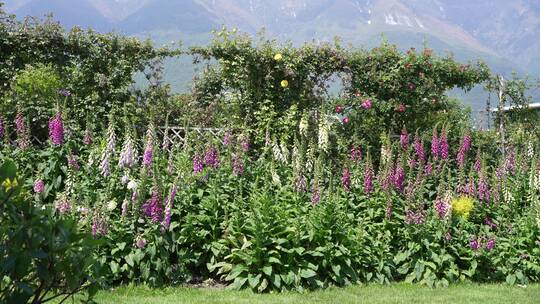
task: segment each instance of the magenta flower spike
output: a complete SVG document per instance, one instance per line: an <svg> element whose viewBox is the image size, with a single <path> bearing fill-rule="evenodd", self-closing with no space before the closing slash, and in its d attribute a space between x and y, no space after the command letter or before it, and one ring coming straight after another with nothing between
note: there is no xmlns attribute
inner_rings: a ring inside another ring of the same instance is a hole
<svg viewBox="0 0 540 304"><path fill-rule="evenodd" d="M434 129L432 137L431 146L431 151L433 158L433 159L437 160L439 156L440 152L440 145L439 140L436 129Z"/></svg>
<svg viewBox="0 0 540 304"><path fill-rule="evenodd" d="M344 188L347 193L350 189L351 183L351 177L350 172L348 168L344 168L342 175L341 181Z"/></svg>
<svg viewBox="0 0 540 304"><path fill-rule="evenodd" d="M409 135L406 128L403 128L400 137L400 142L401 146L405 151L408 147L409 143Z"/></svg>
<svg viewBox="0 0 540 304"><path fill-rule="evenodd" d="M60 112L57 112L49 121L49 139L51 140L52 144L58 146L63 144L64 142L64 126Z"/></svg>
<svg viewBox="0 0 540 304"><path fill-rule="evenodd" d="M419 162L423 163L425 160L425 154L423 144L421 140L418 135L419 134L416 134L414 140L414 148Z"/></svg>
<svg viewBox="0 0 540 304"><path fill-rule="evenodd" d="M40 179L38 179L34 182L34 185L33 189L36 194L39 194L44 192L45 186L44 181Z"/></svg>

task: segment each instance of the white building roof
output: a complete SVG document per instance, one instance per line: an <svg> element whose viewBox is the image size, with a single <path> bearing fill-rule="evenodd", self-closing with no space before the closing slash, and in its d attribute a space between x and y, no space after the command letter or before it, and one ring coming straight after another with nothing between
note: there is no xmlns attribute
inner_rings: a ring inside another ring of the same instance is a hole
<svg viewBox="0 0 540 304"><path fill-rule="evenodd" d="M536 103L532 103L528 105L528 109L539 109L540 107L540 102ZM502 108L502 110L503 112L510 111L517 108L519 108L514 105L510 106L506 106ZM497 108L492 108L491 111L493 112L497 112L500 110Z"/></svg>

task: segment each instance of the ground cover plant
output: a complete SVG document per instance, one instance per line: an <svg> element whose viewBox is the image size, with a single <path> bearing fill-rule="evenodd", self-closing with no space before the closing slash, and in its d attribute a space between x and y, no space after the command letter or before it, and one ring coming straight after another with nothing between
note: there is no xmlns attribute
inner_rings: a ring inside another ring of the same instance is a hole
<svg viewBox="0 0 540 304"><path fill-rule="evenodd" d="M386 43L372 50L343 49L340 45L280 46L271 41L254 42L233 32L222 31L210 46L190 49L184 53L209 60L189 95L175 96L159 80L159 67L151 67L151 85L143 92L128 91L134 67L173 52L90 32L80 34L80 39L105 39L103 45L132 59L126 66L106 65L118 81L105 96L96 82L61 82L74 73L85 79L95 74L95 69L77 70L81 63L49 60L47 64L13 65L1 70L1 78L10 80L2 94L2 104L12 110L0 113L1 163L2 222L10 223L0 230L1 289L25 302L36 294L38 304L50 293L71 295L86 287L112 287L130 283L163 286L214 280L237 289L250 289L256 292L301 291L363 283L409 282L438 288L461 282L526 284L540 281L540 165L537 136L518 122L504 132L472 129L466 110L444 93L455 86L466 88L495 79L483 64L462 64L449 57L439 58L428 49L403 52ZM342 95L329 96L327 82L338 74L344 83ZM26 27L10 17L2 29ZM80 107L91 95L99 109ZM24 257L24 269L13 268L13 261ZM68 39L73 33L56 32L53 38ZM44 236L26 247L35 234ZM516 95L514 89L505 91L509 98ZM92 55L82 62L93 65ZM118 56L112 51L103 60ZM0 41L5 47L12 37ZM71 272L72 267L80 267L81 272ZM34 30L42 30L39 22ZM79 84L85 93L78 93Z"/></svg>

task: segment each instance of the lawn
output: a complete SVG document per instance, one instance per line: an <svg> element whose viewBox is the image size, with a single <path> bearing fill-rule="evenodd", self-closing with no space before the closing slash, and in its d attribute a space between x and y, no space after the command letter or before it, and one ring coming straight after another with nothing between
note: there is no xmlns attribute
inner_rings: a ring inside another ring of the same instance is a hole
<svg viewBox="0 0 540 304"><path fill-rule="evenodd" d="M399 284L393 284L389 286L372 285L364 286L353 286L345 288L333 288L321 291L302 293L255 294L249 291L234 291L218 289L185 288L181 287L177 288L153 289L141 286L137 287L131 286L118 288L113 291L103 291L98 294L96 299L98 303L142 303L146 304L197 303L244 303L248 304L259 303L377 303L485 303L493 304L498 303L540 303L540 284L523 287L515 287L504 285L456 285L448 288L434 289L417 285Z"/></svg>

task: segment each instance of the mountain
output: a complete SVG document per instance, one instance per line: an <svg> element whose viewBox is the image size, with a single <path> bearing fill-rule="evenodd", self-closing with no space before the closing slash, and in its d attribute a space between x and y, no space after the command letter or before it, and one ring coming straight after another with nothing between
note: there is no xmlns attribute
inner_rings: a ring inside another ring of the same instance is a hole
<svg viewBox="0 0 540 304"><path fill-rule="evenodd" d="M107 31L112 29L112 23L101 13L97 9L89 0L76 0L78 5L73 5L73 0L31 0L29 1L23 1L24 4L13 2L12 5L19 4L18 8L13 12L20 17L29 15L32 16L42 16L49 13L53 13L55 19L59 20L65 27L70 28L74 26L79 26L85 28L92 28L99 31Z"/></svg>

